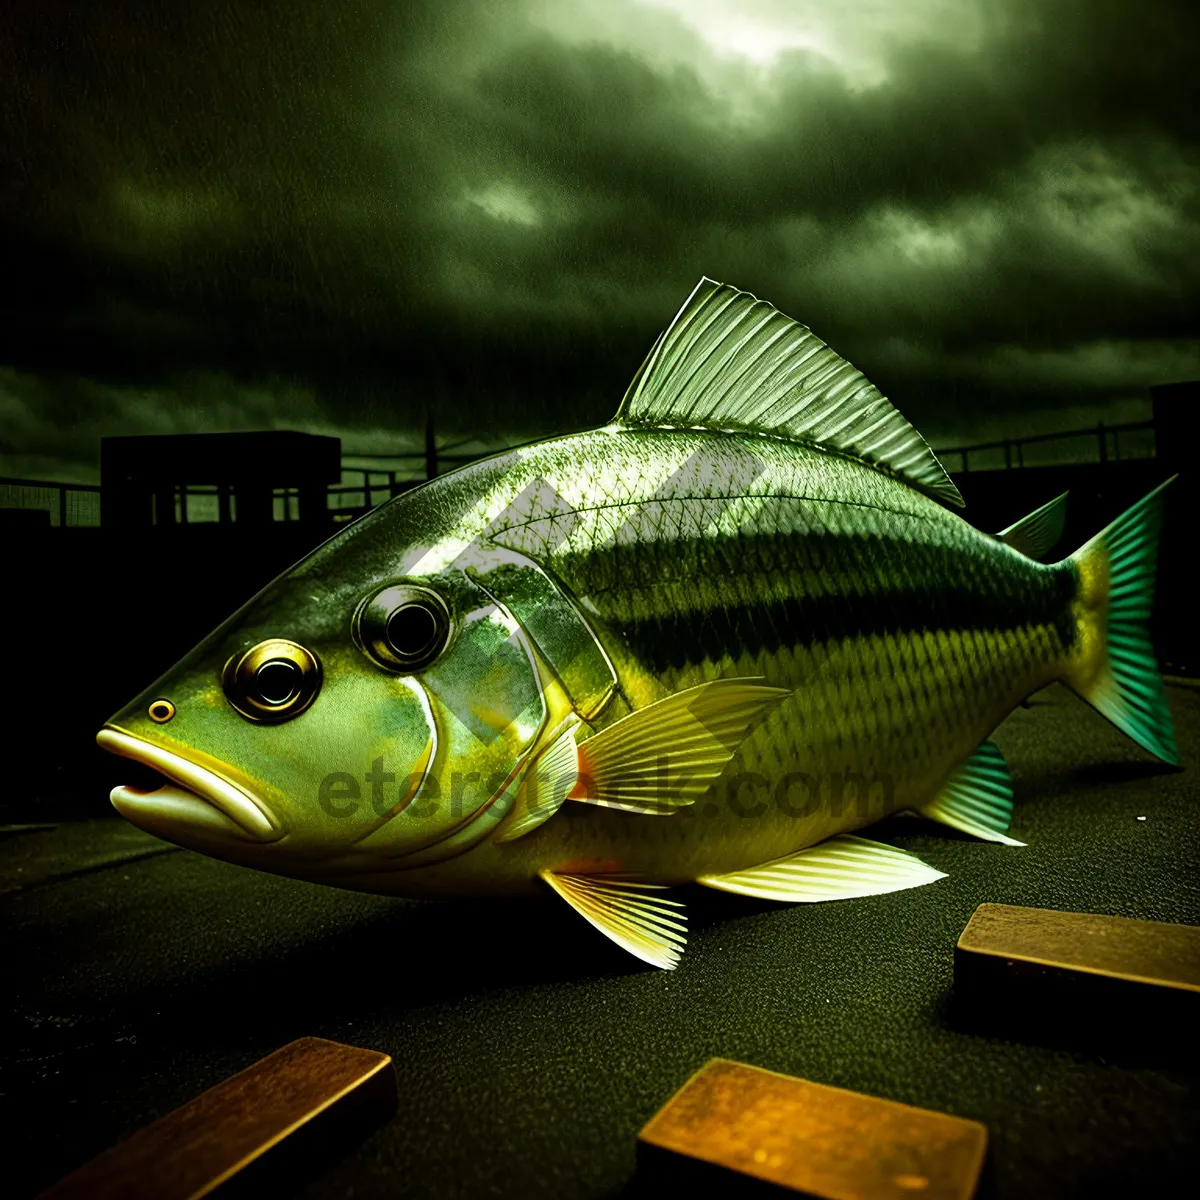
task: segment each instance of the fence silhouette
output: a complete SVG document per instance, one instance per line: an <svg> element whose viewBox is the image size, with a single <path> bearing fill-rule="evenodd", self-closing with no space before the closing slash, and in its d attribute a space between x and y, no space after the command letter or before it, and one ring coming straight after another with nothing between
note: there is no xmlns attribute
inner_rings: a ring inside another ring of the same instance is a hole
<svg viewBox="0 0 1200 1200"><path fill-rule="evenodd" d="M1105 465L1156 457L1153 420L1115 424L1102 424L1058 432L937 448L936 452L952 475L1038 466L1095 463ZM343 524L437 475L443 466L454 467L475 461L495 451L475 453L444 453L429 439L423 451L386 455L343 453L341 465L342 482L325 488L328 521ZM100 526L101 490L99 485L0 476L0 511L26 513L33 519L41 511L46 519L27 522L51 527ZM220 488L179 484L169 493L156 496L156 505L173 502L174 514L156 514L154 523L182 525L237 520L236 497L223 496ZM272 520L279 522L297 521L300 507L299 488L276 488L271 491Z"/></svg>
<svg viewBox="0 0 1200 1200"><path fill-rule="evenodd" d="M972 470L971 455L991 453L991 461L975 470L1018 469L1030 466L1094 463L1104 464L1156 457L1155 421L1149 420L1112 424L1100 422L1095 425L1061 432L1047 433L958 446L935 448L935 452L950 474L966 474ZM1028 453L1031 448L1066 447L1073 442L1066 455ZM954 456L958 457L957 471L953 460Z"/></svg>
<svg viewBox="0 0 1200 1200"><path fill-rule="evenodd" d="M43 512L45 516L44 525L57 527L78 526L98 526L100 522L100 486L13 477L0 477L0 511L27 513L32 518Z"/></svg>

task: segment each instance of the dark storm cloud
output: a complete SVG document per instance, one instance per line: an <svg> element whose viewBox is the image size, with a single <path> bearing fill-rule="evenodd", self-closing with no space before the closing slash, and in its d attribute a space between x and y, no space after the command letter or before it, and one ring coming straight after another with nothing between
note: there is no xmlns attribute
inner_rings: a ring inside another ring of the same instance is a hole
<svg viewBox="0 0 1200 1200"><path fill-rule="evenodd" d="M702 273L760 293L828 337L931 431L966 429L985 396L1028 408L1123 394L1200 367L1192 321L1200 280L1194 5L1073 0L985 5L977 37L952 41L914 18L879 55L880 74L869 82L815 51L788 50L756 76L670 13L614 0L620 37L586 5L386 4L180 4L154 9L130 3L7 5L0 16L0 246L8 275L0 331L2 454L75 459L102 432L274 424L415 428L428 404L446 427L535 430L606 419L644 350Z"/></svg>

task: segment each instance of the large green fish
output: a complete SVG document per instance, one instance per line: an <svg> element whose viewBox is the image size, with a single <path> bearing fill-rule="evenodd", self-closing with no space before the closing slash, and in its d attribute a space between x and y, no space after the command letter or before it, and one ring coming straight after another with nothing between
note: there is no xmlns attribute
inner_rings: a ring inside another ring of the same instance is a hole
<svg viewBox="0 0 1200 1200"><path fill-rule="evenodd" d="M169 840L236 863L345 887L410 896L516 894L548 886L615 942L655 965L673 967L686 940L682 908L661 889L686 882L790 902L855 897L927 884L941 875L910 854L848 833L901 809L1010 846L1011 777L988 735L1025 696L1062 680L1151 753L1174 763L1174 733L1146 627L1152 595L1161 487L1061 563L1036 561L1062 529L1058 501L997 536L974 529L952 510L963 501L925 442L871 383L807 329L747 293L704 279L652 349L607 428L530 444L435 479L359 519L272 583L99 732L102 747L157 769L170 783L153 792L117 787L111 801L131 822Z"/></svg>

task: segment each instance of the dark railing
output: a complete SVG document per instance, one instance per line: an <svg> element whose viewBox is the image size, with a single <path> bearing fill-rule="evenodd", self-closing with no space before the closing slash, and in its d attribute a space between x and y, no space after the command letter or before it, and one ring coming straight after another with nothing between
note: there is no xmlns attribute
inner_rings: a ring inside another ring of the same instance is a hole
<svg viewBox="0 0 1200 1200"><path fill-rule="evenodd" d="M1022 468L1026 466L1025 453L1026 447L1082 439L1094 440L1097 458L1082 460L1076 455L1070 462L1092 461L1104 464L1110 461L1122 461L1121 433L1154 431L1153 420L1107 425L1101 421L1097 425L1068 431L1028 436L960 446L934 448L935 452L953 474L952 466L946 462L947 456L959 455L958 473L970 473L970 454L987 451L1003 450L1003 469ZM1125 454L1126 458L1142 458L1154 456L1136 452Z"/></svg>
<svg viewBox="0 0 1200 1200"><path fill-rule="evenodd" d="M443 464L455 466L474 461L488 453L441 453L435 445L428 443L424 451L382 455L346 453L343 457L342 476L361 476L361 483L342 483L325 489L330 519L336 522L348 521L436 475ZM1037 464L1026 462L1027 447L1091 438L1095 448L1095 458L1071 457L1070 462L1091 461L1103 464L1153 456L1152 420L1106 425L935 449L952 474L972 471L971 454L1002 452L1003 462L995 461L981 469L1017 469ZM52 527L100 525L100 486L10 477L0 477L0 507L45 511ZM209 486L180 485L159 497L173 496L174 512L156 520L157 524L236 521L236 497L229 489ZM297 488L278 488L273 491L272 516L275 521L296 521L299 515L300 499ZM1123 455L1121 435L1152 434L1130 453L1128 437ZM957 472L947 458L959 456ZM376 465L354 465L354 460L369 460Z"/></svg>
<svg viewBox="0 0 1200 1200"><path fill-rule="evenodd" d="M457 466L483 457L485 453L444 453L431 443L424 451L394 454L348 453L343 456L342 477L361 476L362 483L342 483L326 488L330 520L343 523L436 475L442 466ZM32 515L44 511L51 527L100 526L100 486L13 477L0 477L0 509L19 509ZM154 524L228 523L237 520L237 498L232 489L200 485L179 485L155 495L155 508L170 496L174 514L154 514ZM301 502L297 488L277 488L272 490L272 516L275 521L297 521ZM369 460L378 465L356 465L353 460Z"/></svg>
<svg viewBox="0 0 1200 1200"><path fill-rule="evenodd" d="M57 527L78 526L97 526L100 522L100 486L13 477L0 477L0 509L11 508L46 512L50 524Z"/></svg>
<svg viewBox="0 0 1200 1200"><path fill-rule="evenodd" d="M327 489L328 496L340 498L329 507L335 520L344 520L360 514L436 476L442 464L456 466L475 461L494 451L469 454L440 452L431 442L424 451L383 454L347 452L343 454L342 475L361 475L362 484L333 486ZM412 467L355 466L350 460L369 459L376 463L411 463ZM359 503L344 504L343 499L352 497Z"/></svg>

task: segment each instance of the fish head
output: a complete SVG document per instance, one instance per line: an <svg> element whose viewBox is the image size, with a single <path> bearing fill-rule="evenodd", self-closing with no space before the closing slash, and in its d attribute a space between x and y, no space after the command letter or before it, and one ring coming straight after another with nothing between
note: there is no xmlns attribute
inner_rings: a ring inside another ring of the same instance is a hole
<svg viewBox="0 0 1200 1200"><path fill-rule="evenodd" d="M539 656L518 620L475 576L470 542L447 548L427 532L445 521L445 502L431 485L362 518L269 585L158 681L110 719L96 739L103 748L152 768L165 778L159 787L118 786L110 798L130 822L169 841L227 860L287 875L355 884L355 877L401 869L442 842L457 845L502 794L548 721Z"/></svg>

